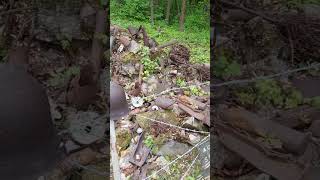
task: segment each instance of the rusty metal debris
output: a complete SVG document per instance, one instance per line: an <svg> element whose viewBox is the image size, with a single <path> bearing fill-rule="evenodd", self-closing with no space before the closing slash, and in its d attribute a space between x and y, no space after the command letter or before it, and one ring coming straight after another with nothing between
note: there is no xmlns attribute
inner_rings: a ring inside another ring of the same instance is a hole
<svg viewBox="0 0 320 180"><path fill-rule="evenodd" d="M137 144L134 147L129 160L132 163L140 167L145 163L149 154L151 150L147 147L144 145L143 141L144 137L144 133L142 132L139 136Z"/></svg>
<svg viewBox="0 0 320 180"><path fill-rule="evenodd" d="M246 160L260 170L271 175L277 179L286 180L314 180L319 179L319 174L317 174L317 169L313 164L313 162L319 160L319 153L316 153L319 145L310 139L310 135L304 134L276 123L270 120L263 119L252 113L243 109L236 108L232 108L224 111L221 115L221 120L217 120L215 125L218 135L219 141L226 147ZM258 136L268 137L268 134L275 136L281 140L286 148L286 151L273 149L258 142L255 138Z"/></svg>

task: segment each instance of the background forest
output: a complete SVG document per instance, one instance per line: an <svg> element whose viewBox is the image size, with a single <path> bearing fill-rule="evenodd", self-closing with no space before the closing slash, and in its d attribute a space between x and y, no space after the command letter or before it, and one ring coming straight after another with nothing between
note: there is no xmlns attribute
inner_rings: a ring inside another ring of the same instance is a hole
<svg viewBox="0 0 320 180"><path fill-rule="evenodd" d="M186 44L191 49L191 62L209 62L210 53L209 49L210 43L210 17L210 5L208 0L111 0L110 15L111 23L122 27L143 25L150 36L156 39L160 44L175 39L182 43Z"/></svg>

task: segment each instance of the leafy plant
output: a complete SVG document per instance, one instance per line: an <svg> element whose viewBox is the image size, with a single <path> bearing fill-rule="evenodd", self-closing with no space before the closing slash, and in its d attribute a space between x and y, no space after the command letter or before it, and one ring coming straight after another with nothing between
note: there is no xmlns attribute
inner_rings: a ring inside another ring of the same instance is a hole
<svg viewBox="0 0 320 180"><path fill-rule="evenodd" d="M256 82L254 86L249 88L237 90L235 93L239 102L243 105L256 105L260 107L262 106L269 105L273 105L282 108L294 108L303 103L304 101L303 97L301 93L295 89L291 87L285 89L274 80L264 80Z"/></svg>
<svg viewBox="0 0 320 180"><path fill-rule="evenodd" d="M148 135L144 141L143 141L146 146L151 149L152 148L154 144L154 140L152 136L150 135Z"/></svg>
<svg viewBox="0 0 320 180"><path fill-rule="evenodd" d="M214 67L214 74L218 77L225 78L229 78L234 76L238 76L241 75L241 69L239 64L235 61L228 60L226 56L222 55L217 59L217 60Z"/></svg>
<svg viewBox="0 0 320 180"><path fill-rule="evenodd" d="M242 105L253 105L255 102L256 97L255 96L253 93L243 92L236 92L236 97L237 95L238 99Z"/></svg>
<svg viewBox="0 0 320 180"><path fill-rule="evenodd" d="M183 79L179 77L176 79L176 84L180 87L185 87L187 85L184 79Z"/></svg>
<svg viewBox="0 0 320 180"><path fill-rule="evenodd" d="M142 58L140 60L141 62L144 66L144 70L143 74L146 78L147 77L154 73L155 71L159 66L158 62L154 60L151 60L150 57L150 51L148 47L144 47L140 50L139 54Z"/></svg>
<svg viewBox="0 0 320 180"><path fill-rule="evenodd" d="M204 94L201 88L196 86L190 86L190 88L189 88L191 92L191 94L196 96L200 96L204 95Z"/></svg>
<svg viewBox="0 0 320 180"><path fill-rule="evenodd" d="M66 40L61 40L60 42L63 49L66 50L70 48L71 46L71 45L70 41L65 39Z"/></svg>
<svg viewBox="0 0 320 180"><path fill-rule="evenodd" d="M262 105L267 104L272 104L276 106L282 106L283 104L284 97L283 96L281 87L278 85L276 81L272 80L261 80L263 81L259 81L255 84L255 88L257 92L257 100L256 98L257 103Z"/></svg>
<svg viewBox="0 0 320 180"><path fill-rule="evenodd" d="M50 86L58 88L61 87L67 83L72 77L72 76L80 74L80 68L76 66L72 66L66 70L62 69L58 70L61 71L55 74L52 74L53 77L50 80L49 78L49 82Z"/></svg>
<svg viewBox="0 0 320 180"><path fill-rule="evenodd" d="M294 89L291 89L289 93L285 99L285 108L294 108L298 106L299 104L303 103L303 98L302 94L298 91Z"/></svg>

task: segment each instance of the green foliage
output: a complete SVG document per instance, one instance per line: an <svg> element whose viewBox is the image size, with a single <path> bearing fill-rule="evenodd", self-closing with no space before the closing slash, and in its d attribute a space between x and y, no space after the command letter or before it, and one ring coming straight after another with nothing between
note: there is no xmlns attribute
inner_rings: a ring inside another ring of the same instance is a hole
<svg viewBox="0 0 320 180"><path fill-rule="evenodd" d="M143 58L140 59L141 62L144 66L144 70L143 74L146 78L147 77L154 73L155 71L159 66L158 62L155 60L150 59L150 49L148 47L144 47L139 51L139 55Z"/></svg>
<svg viewBox="0 0 320 180"><path fill-rule="evenodd" d="M60 42L63 49L66 50L70 48L71 46L71 45L70 41L66 40L61 40Z"/></svg>
<svg viewBox="0 0 320 180"><path fill-rule="evenodd" d="M144 20L142 21L148 20L149 14L150 5L149 7L149 1L145 0L126 0L125 3L121 4L119 4L115 1L117 0L112 0L110 5L111 9L111 13L112 13L117 16L129 18L129 19Z"/></svg>
<svg viewBox="0 0 320 180"><path fill-rule="evenodd" d="M187 85L184 79L183 79L179 77L176 79L176 84L180 87L185 87Z"/></svg>
<svg viewBox="0 0 320 180"><path fill-rule="evenodd" d="M278 85L276 81L272 80L262 80L264 81L259 81L255 84L255 88L257 93L257 97L256 101L257 103L262 105L266 104L267 105L272 104L276 106L282 106L284 97L282 95L282 90L280 86Z"/></svg>
<svg viewBox="0 0 320 180"><path fill-rule="evenodd" d="M271 105L282 108L294 108L303 103L303 98L302 94L298 91L292 88L289 88L285 89L281 86L274 80L263 80L255 83L254 87L247 88L243 90L237 90L235 93L239 102L243 105L255 105L259 107Z"/></svg>
<svg viewBox="0 0 320 180"><path fill-rule="evenodd" d="M144 141L143 141L146 146L151 149L153 147L154 143L154 138L150 135L148 135Z"/></svg>
<svg viewBox="0 0 320 180"><path fill-rule="evenodd" d="M232 61L225 56L226 55L220 55L215 63L214 68L214 74L218 77L224 78L228 78L241 75L241 70L240 66L236 61Z"/></svg>
<svg viewBox="0 0 320 180"><path fill-rule="evenodd" d="M184 179L189 180L197 180L195 178L191 176L188 176Z"/></svg>
<svg viewBox="0 0 320 180"><path fill-rule="evenodd" d="M167 1L159 1L159 5L155 5L155 24L153 27L150 22L150 11L149 0L128 0L122 4L118 4L116 0L111 0L110 15L111 23L126 28L129 26L138 27L143 24L149 36L155 38L158 43L161 44L168 42L174 39L178 40L182 44L190 48L191 54L190 61L193 63L206 63L210 62L210 35L209 16L209 12L204 10L204 6L209 6L209 1L197 1L196 5L187 6L187 13L185 21L185 32L179 32L179 17L176 11L178 10L176 6L177 3L181 6L181 1L173 3L171 21L169 25L166 23L164 15Z"/></svg>
<svg viewBox="0 0 320 180"><path fill-rule="evenodd" d="M243 105L253 105L255 102L255 98L256 100L255 94L246 92L236 92L236 96L238 97L239 102Z"/></svg>
<svg viewBox="0 0 320 180"><path fill-rule="evenodd" d="M298 91L294 89L290 89L289 93L285 99L285 108L294 108L298 106L299 104L303 103L303 98L302 94Z"/></svg>
<svg viewBox="0 0 320 180"><path fill-rule="evenodd" d="M80 68L76 66L73 66L69 68L65 70L66 69L62 69L58 70L58 73L54 74L52 74L52 78L48 80L49 85L53 87L59 88L65 85L72 77L73 76L80 74Z"/></svg>
<svg viewBox="0 0 320 180"><path fill-rule="evenodd" d="M191 94L196 96L200 96L204 95L203 91L200 87L194 86L190 86L190 88Z"/></svg>

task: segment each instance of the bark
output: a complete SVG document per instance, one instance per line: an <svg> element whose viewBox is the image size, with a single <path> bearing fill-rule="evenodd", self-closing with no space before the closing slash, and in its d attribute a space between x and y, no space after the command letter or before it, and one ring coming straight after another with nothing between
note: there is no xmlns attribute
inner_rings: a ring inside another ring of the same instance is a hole
<svg viewBox="0 0 320 180"><path fill-rule="evenodd" d="M167 5L166 16L166 20L169 25L170 19L170 13L172 4L172 0L167 0Z"/></svg>
<svg viewBox="0 0 320 180"><path fill-rule="evenodd" d="M150 1L151 15L151 25L154 26L154 0L152 0Z"/></svg>
<svg viewBox="0 0 320 180"><path fill-rule="evenodd" d="M180 31L184 31L184 25L186 10L186 0L182 0L181 17L180 15Z"/></svg>

